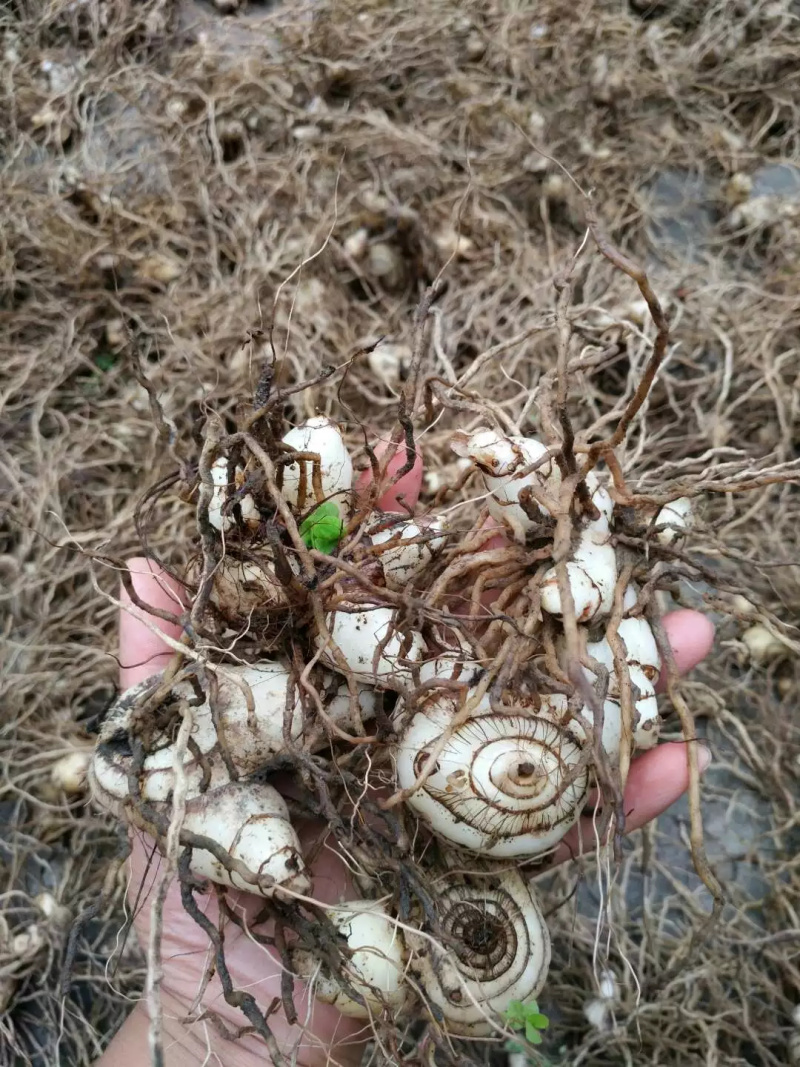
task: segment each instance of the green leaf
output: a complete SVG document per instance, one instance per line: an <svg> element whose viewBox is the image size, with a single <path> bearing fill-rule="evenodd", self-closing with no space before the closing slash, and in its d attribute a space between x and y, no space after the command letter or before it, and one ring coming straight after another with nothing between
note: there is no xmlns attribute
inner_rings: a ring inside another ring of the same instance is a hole
<svg viewBox="0 0 800 1067"><path fill-rule="evenodd" d="M549 1019L546 1015L536 1012L528 1015L528 1021L538 1029L541 1030L546 1030L549 1025Z"/></svg>
<svg viewBox="0 0 800 1067"><path fill-rule="evenodd" d="M509 1003L505 1013L507 1023L514 1029L521 1029L524 1027L526 1018L526 1008L522 1001L514 1000Z"/></svg>
<svg viewBox="0 0 800 1067"><path fill-rule="evenodd" d="M532 1044L539 1044L542 1042L542 1038L536 1026L530 1021L528 1021L525 1028L525 1035L527 1040Z"/></svg>
<svg viewBox="0 0 800 1067"><path fill-rule="evenodd" d="M104 372L111 370L117 364L117 356L113 353L107 350L100 350L94 357L94 362L98 369Z"/></svg>
<svg viewBox="0 0 800 1067"><path fill-rule="evenodd" d="M329 555L337 546L342 536L344 525L340 517L337 506L331 502L326 502L317 508L301 523L299 531L306 546Z"/></svg>

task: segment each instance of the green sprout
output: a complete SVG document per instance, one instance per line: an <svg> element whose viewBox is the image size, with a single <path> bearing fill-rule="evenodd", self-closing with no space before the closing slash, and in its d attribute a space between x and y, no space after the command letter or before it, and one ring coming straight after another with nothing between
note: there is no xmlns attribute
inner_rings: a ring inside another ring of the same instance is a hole
<svg viewBox="0 0 800 1067"><path fill-rule="evenodd" d="M344 528L337 506L331 502L326 502L317 507L300 525L299 532L306 546L328 555L335 550L342 536Z"/></svg>
<svg viewBox="0 0 800 1067"><path fill-rule="evenodd" d="M106 349L102 349L94 355L94 361L95 365L101 372L108 372L118 363L118 356L114 353Z"/></svg>
<svg viewBox="0 0 800 1067"><path fill-rule="evenodd" d="M536 1045L542 1042L541 1031L546 1030L549 1025L549 1018L540 1012L536 1001L523 1002L515 1000L510 1002L505 1014L505 1018L509 1027L516 1031L524 1030L526 1040L531 1044ZM515 1047L513 1051L522 1051L520 1047Z"/></svg>

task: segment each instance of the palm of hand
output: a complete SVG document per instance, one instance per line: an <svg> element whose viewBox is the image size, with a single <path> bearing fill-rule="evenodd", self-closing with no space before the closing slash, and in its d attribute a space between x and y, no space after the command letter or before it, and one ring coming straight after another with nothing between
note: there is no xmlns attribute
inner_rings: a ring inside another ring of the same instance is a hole
<svg viewBox="0 0 800 1067"><path fill-rule="evenodd" d="M179 885L172 883L164 905L162 949L164 980L162 989L166 1033L174 1035L194 1057L187 1062L202 1063L209 1050L215 1050L227 1066L244 1067L265 1062L264 1042L259 1036L245 1034L234 1041L223 1036L219 1023L236 1035L246 1021L239 1007L226 1003L222 984L217 973L204 985L215 959L207 935L183 907ZM278 1045L289 1061L296 1050L299 1063L314 1067L330 1062L331 1048L336 1045L338 1063L358 1062L361 1057L364 1022L343 1017L333 1008L309 998L298 981L294 998L299 1025L289 1026L280 1007L268 1022ZM229 919L223 924L225 956L234 988L251 993L264 1011L281 993L281 967L277 953L251 935L252 924L263 902L258 898L228 890L226 899L241 925ZM133 841L130 863L131 898L141 893L135 924L142 944L146 946L150 928L150 896L158 871L158 853L153 857L153 844L138 833ZM315 899L335 903L348 883L345 868L331 851L323 851L312 866ZM217 926L220 914L213 886L204 894L194 894L201 911ZM179 1021L188 1015L198 1001L214 1017L184 1025ZM257 927L259 935L271 930L262 925Z"/></svg>

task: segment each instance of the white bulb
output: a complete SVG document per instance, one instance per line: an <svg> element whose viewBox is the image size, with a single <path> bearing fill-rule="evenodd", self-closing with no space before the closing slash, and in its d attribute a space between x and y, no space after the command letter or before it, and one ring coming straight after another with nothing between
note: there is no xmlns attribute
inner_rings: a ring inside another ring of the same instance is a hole
<svg viewBox="0 0 800 1067"><path fill-rule="evenodd" d="M742 634L742 638L751 659L759 663L767 663L787 655L789 647L763 625L759 623L746 629Z"/></svg>
<svg viewBox="0 0 800 1067"><path fill-rule="evenodd" d="M410 668L401 661L419 662L426 647L420 634L412 632L407 640L402 632L395 629L396 615L392 608L384 607L368 607L350 611L340 609L330 614L327 620L332 638L345 660L347 667L357 680L370 684L380 683L389 687L407 685L411 680ZM342 665L330 646L323 646L320 658L327 666L341 672ZM318 644L323 645L323 638L317 637Z"/></svg>
<svg viewBox="0 0 800 1067"><path fill-rule="evenodd" d="M73 751L57 760L51 768L51 782L69 796L81 794L86 788L87 774L92 758L92 753L91 749Z"/></svg>
<svg viewBox="0 0 800 1067"><path fill-rule="evenodd" d="M657 540L663 545L670 545L692 525L693 517L691 500L686 497L681 497L664 506L657 514L654 525L657 532Z"/></svg>
<svg viewBox="0 0 800 1067"><path fill-rule="evenodd" d="M380 562L389 588L403 588L420 571L424 569L445 543L445 524L443 519L426 517L413 521L400 521L371 535L372 545L387 545L376 557Z"/></svg>
<svg viewBox="0 0 800 1067"><path fill-rule="evenodd" d="M277 577L273 561L258 562L238 559L227 554L218 563L214 571L210 600L220 611L224 618L237 622L255 612L261 612L280 606L285 606L287 602L287 591ZM297 574L300 570L300 563L296 556L287 556L289 568Z"/></svg>
<svg viewBox="0 0 800 1067"><path fill-rule="evenodd" d="M553 459L546 460L536 470L524 473L525 469L549 454L547 447L535 438L509 437L497 431L485 429L469 434L454 434L450 445L458 455L470 458L484 473L484 480L491 494L488 504L492 516L510 527L518 541L524 543L527 533L536 528L536 524L519 502L521 491L527 487L537 488L552 500L557 494L562 480L559 468ZM600 517L583 525L572 559L567 562L567 573L578 622L586 622L610 610L617 575L616 554L611 542L610 521L613 510L613 501L594 473L588 472L586 483ZM542 609L550 614L563 614L555 567L545 573L541 587ZM549 515L547 508L531 499L527 509L534 514Z"/></svg>
<svg viewBox="0 0 800 1067"><path fill-rule="evenodd" d="M369 241L369 232L367 228L361 227L349 235L343 242L343 248L346 255L356 260L360 260L364 255L367 249Z"/></svg>
<svg viewBox="0 0 800 1067"><path fill-rule="evenodd" d="M653 747L658 740L661 722L653 682L637 667L629 666L630 683L638 689L639 695L634 704L633 741L634 749L643 750ZM618 695L618 688L615 688L615 695L610 695L604 702L603 717L602 745L614 765L619 762L622 743L622 710ZM593 718L590 708L584 707L583 713L591 723ZM593 680L593 676L587 671L587 675Z"/></svg>
<svg viewBox="0 0 800 1067"><path fill-rule="evenodd" d="M428 1011L438 1019L443 1018L448 1032L472 1037L490 1034L514 1000L529 1001L539 993L546 980L551 954L550 936L536 897L520 873L510 868L497 873L483 870L473 862L468 869L476 871L473 880L449 871L431 895L431 905L441 932L441 940L407 932L406 939L410 952L409 970L421 988Z"/></svg>
<svg viewBox="0 0 800 1067"><path fill-rule="evenodd" d="M329 500L336 504L342 514L347 511L353 475L352 461L341 434L335 423L326 417L313 417L284 435L283 442L299 452L318 454L322 499L317 501L314 488L315 461L307 460L286 464L283 468L282 492L286 500L301 511L311 508L314 504Z"/></svg>
<svg viewBox="0 0 800 1067"><path fill-rule="evenodd" d="M654 688L660 672L661 660L652 630L646 619L639 617L624 617L619 624L617 632L623 643L631 683L638 689L639 695L634 705L633 744L636 749L652 748L658 740L661 722ZM603 747L613 762L618 763L622 740L622 714L619 699L619 685L612 651L607 638L587 644L587 654L609 670L608 697L605 702L602 741ZM629 610L637 603L637 591L635 585L628 585L623 598L624 610ZM594 675L587 669L584 673L594 683ZM584 714L591 720L591 711L585 707Z"/></svg>
<svg viewBox="0 0 800 1067"><path fill-rule="evenodd" d="M353 900L331 909L326 914L341 935L345 937L351 954L343 963L343 972L353 987L365 1000L366 1006L351 998L335 979L320 974L318 956L306 950L295 950L292 954L292 963L298 974L306 980L313 979L313 992L316 999L332 1004L344 1015L361 1018L380 1015L386 1007L396 1011L403 1007L409 992L403 980L405 948L398 926L379 903Z"/></svg>
<svg viewBox="0 0 800 1067"><path fill-rule="evenodd" d="M281 795L270 784L254 781L235 781L187 800L183 830L208 837L229 853L231 859L241 862L253 877L247 878L235 871L231 872L211 852L198 848L193 850L190 866L193 873L219 883L269 897L281 886L303 894L310 890L311 882L303 861L298 839L290 821L288 809Z"/></svg>
<svg viewBox="0 0 800 1067"><path fill-rule="evenodd" d="M245 776L258 772L270 759L294 743L324 745L328 736L325 725L306 710L296 686L291 703L287 706L287 691L293 676L281 663L267 661L250 666L232 666L216 677L215 710L227 755L236 771ZM90 778L96 801L123 817L125 803L130 797L129 777L132 758L128 734L137 709L160 683L161 674L148 679L124 693L110 711L102 727L90 768ZM208 698L193 709L192 747L183 754L183 769L189 780L189 796L200 792L206 768L211 772L210 787L223 785L230 779ZM173 789L175 750L170 727L153 739L150 753L145 757L139 782L143 798L151 802L166 803ZM350 695L344 683L324 707L328 718L345 729L352 725ZM373 691L363 688L358 692L359 714L363 720L374 716L375 700ZM187 680L173 686L169 695L171 700L196 700L195 690ZM244 688L237 682L249 687L254 711L249 710ZM210 691L210 680L199 678L204 693Z"/></svg>
<svg viewBox="0 0 800 1067"><path fill-rule="evenodd" d="M610 520L613 509L613 502L608 492L591 471L585 480L593 503L598 509L599 516L582 527L572 559L567 562L567 575L573 599L577 622L587 622L611 611L617 576L616 551L611 543ZM556 570L554 566L545 573L541 587L542 609L550 614L561 615L563 611Z"/></svg>
<svg viewBox="0 0 800 1067"><path fill-rule="evenodd" d="M583 1009L586 1018L590 1025L601 1031L609 1029L611 1022L611 1009L608 1001L601 998L595 998L586 1002Z"/></svg>
<svg viewBox="0 0 800 1067"><path fill-rule="evenodd" d="M433 627L433 635L438 651L426 657L419 667L420 685L439 679L458 681L467 688L475 686L483 670L482 664L475 660L473 651L470 645L458 630Z"/></svg>
<svg viewBox="0 0 800 1067"><path fill-rule="evenodd" d="M529 486L537 487L554 497L560 484L560 473L554 459L548 459L534 471L523 475L525 469L547 455L548 449L535 438L509 437L495 430L483 429L470 434L456 433L451 440L451 447L460 457L472 459L483 473L486 486L491 495L488 501L489 510L494 518L509 525L517 539L524 543L526 533L536 525L519 503L520 491ZM531 500L533 510L544 516L548 514L547 510Z"/></svg>
<svg viewBox="0 0 800 1067"><path fill-rule="evenodd" d="M222 455L212 465L210 473L213 485L212 496L208 506L208 521L217 530L226 532L235 527L236 521L232 510L223 515L223 509L236 490L236 485L231 486L228 481L228 458ZM253 527L259 526L261 518L252 495L248 493L239 499L238 503L241 510L242 518L246 525ZM237 467L235 477L243 480L243 471Z"/></svg>
<svg viewBox="0 0 800 1067"><path fill-rule="evenodd" d="M430 827L436 835L462 847L491 857L531 857L549 852L577 820L588 790L588 773L583 763L586 735L579 718L565 724L567 699L559 694L542 696L539 710L527 706L494 713L488 697L483 698L470 718L445 737L459 703L450 694L429 700L402 729L401 738L393 751L399 789L412 789L435 751L435 760L426 780L407 797L407 803Z"/></svg>
<svg viewBox="0 0 800 1067"><path fill-rule="evenodd" d="M409 345L404 344L380 343L369 353L368 362L372 373L378 380L391 389L396 389L404 378L410 366L412 359L412 351Z"/></svg>

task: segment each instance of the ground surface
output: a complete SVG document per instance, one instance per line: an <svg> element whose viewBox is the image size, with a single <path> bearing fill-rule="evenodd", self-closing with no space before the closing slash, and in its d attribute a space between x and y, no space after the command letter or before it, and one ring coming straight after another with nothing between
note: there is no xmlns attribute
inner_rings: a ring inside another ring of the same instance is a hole
<svg viewBox="0 0 800 1067"><path fill-rule="evenodd" d="M255 384L247 333L268 326L276 294L275 337L289 377L341 362L379 335L406 346L419 293L451 257L437 319L441 366L462 374L494 345L518 340L480 364L471 384L507 407L553 363L553 272L582 242L586 205L553 157L588 191L613 238L646 262L674 325L670 356L625 458L636 485L704 456L711 467L744 455L767 465L798 457L800 202L800 102L796 68L800 7L793 3L501 2L254 4L226 17L207 2L16 1L0 14L2 69L0 478L2 482L3 717L0 726L0 1063L85 1065L95 1058L141 988L142 970L134 944L116 952L122 919L120 886L80 929L64 1000L59 993L70 923L98 897L120 839L113 825L50 780L58 757L90 745L89 730L116 690L114 574L102 558L138 550L133 505L170 467L131 367L137 350L184 441L209 405L230 413ZM592 862L560 872L551 885L555 958L544 1006L553 1021L545 1055L556 1064L786 1064L800 992L797 909L798 647L788 630L784 653L764 665L747 656L741 622L719 611L711 586L694 582L675 594L718 613L716 652L686 688L717 758L705 781L707 844L729 894L724 922L665 985L662 978L708 910L686 853L686 812L679 806L630 844L610 902L616 998L594 1026L583 1010L596 993L595 934L599 882ZM720 495L705 502L699 548L709 568L793 625L800 609L798 485L782 482L743 496ZM631 284L595 254L586 255L571 315L587 345L616 330L626 341L627 360L587 385L573 416L597 417L636 377L653 339ZM378 433L394 402L392 368L362 361L348 378L345 399ZM149 542L168 553L191 521L191 510L167 493L145 524ZM424 442L431 471L454 476L443 423Z"/></svg>

